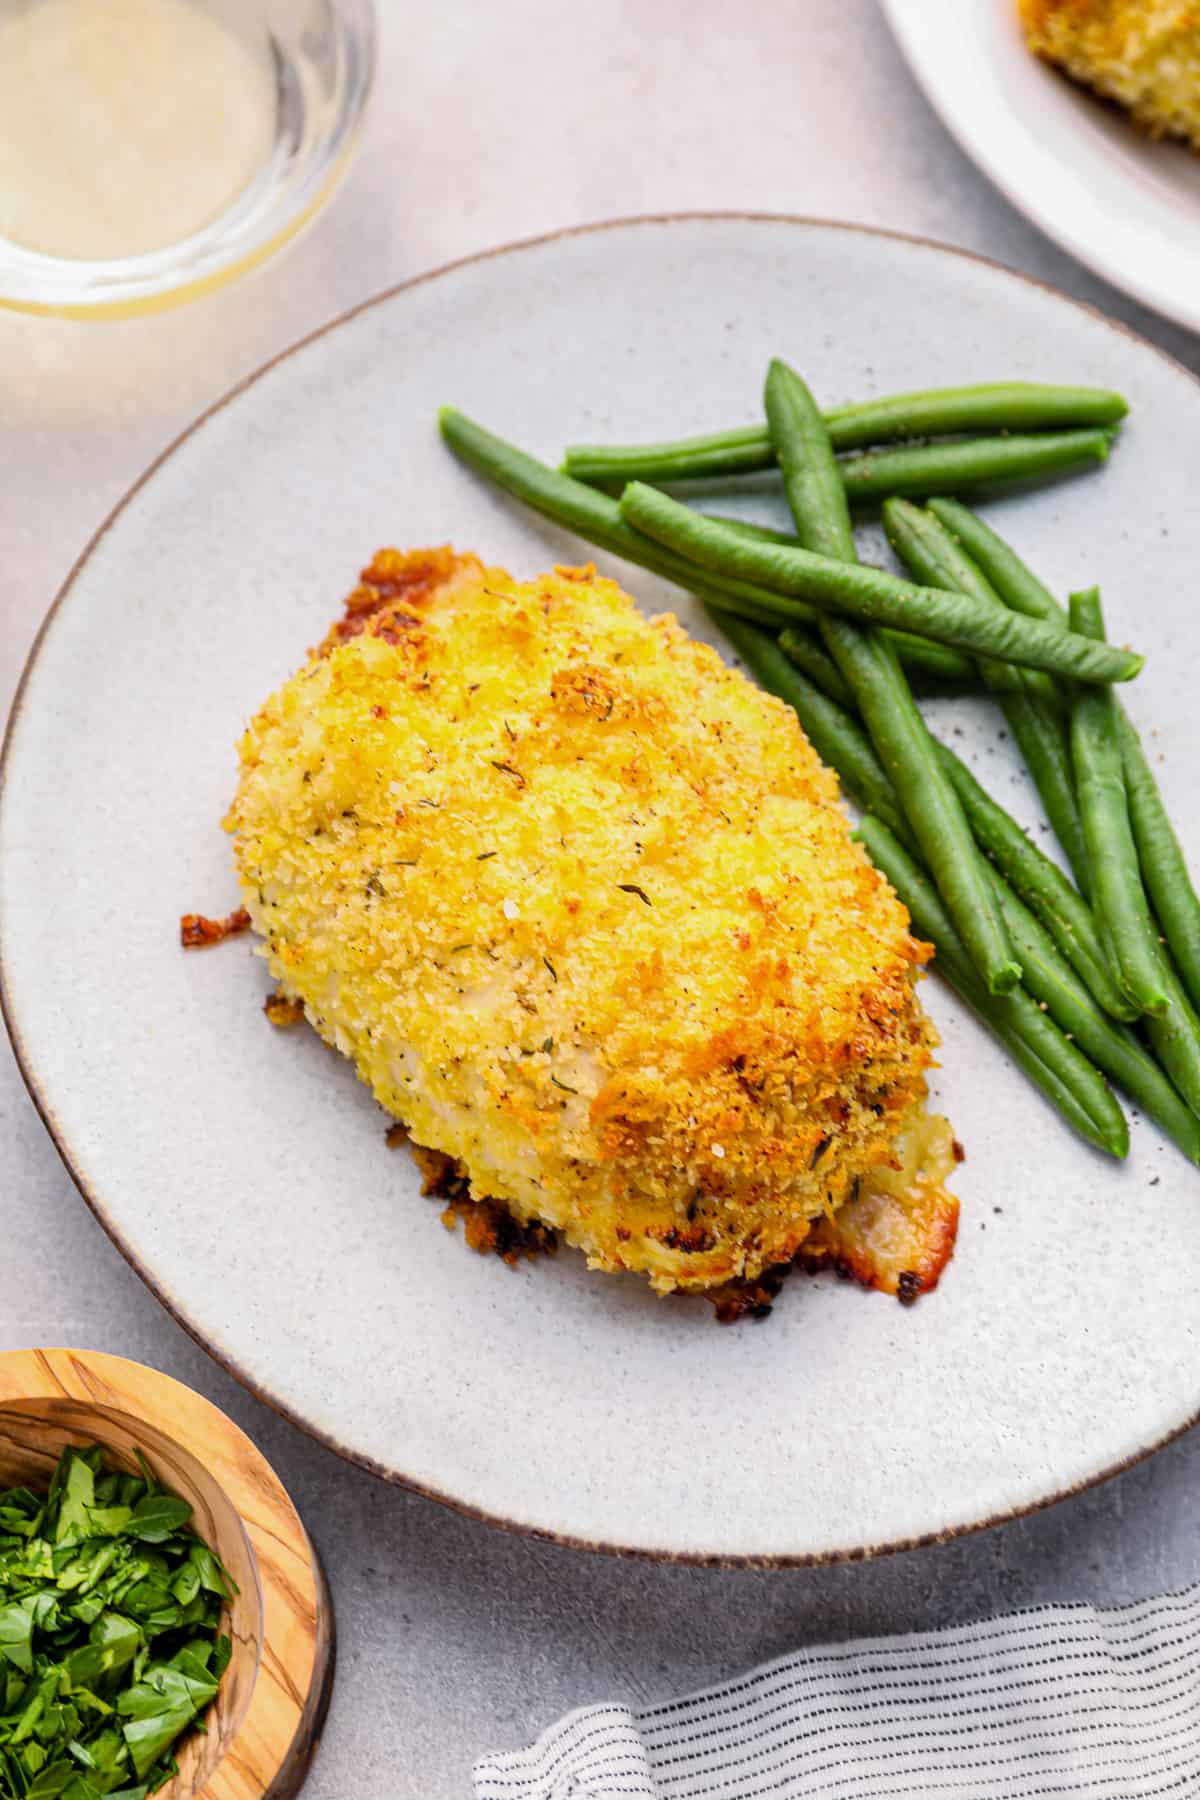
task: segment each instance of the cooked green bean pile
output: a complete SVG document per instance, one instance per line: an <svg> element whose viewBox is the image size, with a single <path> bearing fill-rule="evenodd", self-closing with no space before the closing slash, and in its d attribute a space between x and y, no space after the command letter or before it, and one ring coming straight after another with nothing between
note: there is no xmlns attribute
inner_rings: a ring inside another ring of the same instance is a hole
<svg viewBox="0 0 1200 1800"><path fill-rule="evenodd" d="M794 708L811 743L865 813L858 834L936 952L934 965L1068 1122L1095 1147L1120 1158L1128 1152L1128 1127L1110 1080L1200 1164L1200 904L1144 747L1114 687L1137 676L1143 658L1108 642L1097 591L1075 594L1066 609L962 497L1099 468L1128 409L1120 395L1094 388L1005 383L909 393L821 411L798 373L776 359L767 373L761 424L649 445L571 446L555 471L448 407L439 416L444 441L473 470L588 541L669 578L699 597L756 679ZM1068 878L949 749L931 736L913 689L978 686L996 701L1075 878ZM792 533L696 509L663 491L660 483L725 480L777 470L795 523ZM851 509L878 508L905 577L858 562Z"/></svg>

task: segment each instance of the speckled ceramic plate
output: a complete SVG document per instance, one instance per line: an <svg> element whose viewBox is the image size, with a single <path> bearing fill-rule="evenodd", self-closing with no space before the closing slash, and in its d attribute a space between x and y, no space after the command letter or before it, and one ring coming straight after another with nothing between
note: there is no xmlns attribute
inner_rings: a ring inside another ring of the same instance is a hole
<svg viewBox="0 0 1200 1800"><path fill-rule="evenodd" d="M1125 113L1069 80L1027 51L1021 31L1017 0L882 0L882 7L905 56L930 101L958 142L1014 205L1071 254L1119 288L1180 323L1200 330L1200 157L1180 142L1152 140L1134 127Z"/></svg>
<svg viewBox="0 0 1200 1800"><path fill-rule="evenodd" d="M554 238L465 262L381 297L281 358L198 422L147 475L96 538L54 608L24 683L8 742L0 816L4 1002L27 1079L76 1181L109 1231L174 1313L247 1384L351 1459L485 1517L580 1544L679 1558L786 1561L858 1555L965 1530L1049 1501L1146 1453L1190 1422L1200 1394L1200 1175L1141 1124L1127 1165L1114 1167L1079 1143L936 982L926 992L946 1040L938 1096L966 1145L959 1250L938 1292L913 1308L828 1280L793 1280L768 1323L721 1330L703 1302L658 1301L638 1281L590 1276L574 1253L515 1271L472 1255L442 1228L405 1155L384 1149L385 1120L347 1067L307 1032L277 1035L260 1016L265 974L245 939L190 957L176 945L182 910L224 911L236 898L221 818L235 781L234 740L251 708L297 664L376 545L458 542L526 574L582 555L578 544L481 488L439 445L433 412L448 400L551 457L566 441L695 430L752 418L768 355L789 354L828 402L922 384L1012 375L1105 383L1127 391L1134 415L1104 472L996 506L992 515L1058 590L1100 578L1114 632L1150 654L1132 704L1157 730L1166 788L1189 842L1200 844L1195 757L1200 391L1184 371L1097 315L995 267L927 244L819 223L703 217L635 222ZM1030 796L991 715L962 702L954 713L968 754L1031 824ZM702 631L686 600L638 572L618 569L649 608L676 606ZM768 515L780 502L764 482L755 501Z"/></svg>

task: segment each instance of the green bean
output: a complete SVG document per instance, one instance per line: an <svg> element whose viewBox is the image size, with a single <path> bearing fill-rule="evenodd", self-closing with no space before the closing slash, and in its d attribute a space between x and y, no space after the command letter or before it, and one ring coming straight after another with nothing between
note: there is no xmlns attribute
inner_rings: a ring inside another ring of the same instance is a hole
<svg viewBox="0 0 1200 1800"><path fill-rule="evenodd" d="M1005 717L1040 799L1048 821L1076 877L1088 868L1085 842L1076 799L1073 765L1066 719L1057 716L1047 707L1016 704L1004 705Z"/></svg>
<svg viewBox="0 0 1200 1800"><path fill-rule="evenodd" d="M1165 807L1158 785L1140 737L1122 708L1117 714L1129 817L1145 887L1162 926L1166 940L1192 1002L1200 1005L1200 907L1184 854Z"/></svg>
<svg viewBox="0 0 1200 1800"><path fill-rule="evenodd" d="M1021 614L1067 627L1066 611L1011 547L980 518L958 500L934 496L929 503L929 509L951 533L981 571L1006 606Z"/></svg>
<svg viewBox="0 0 1200 1800"><path fill-rule="evenodd" d="M988 659L979 664L986 685L996 695L1008 725L1034 781L1051 824L1073 863L1086 859L1075 794L1069 742L1060 693L1051 677L1039 671L1015 669ZM1003 600L946 525L930 510L923 510L904 500L889 500L883 510L885 531L897 552L917 581L964 593L983 606L1004 610Z"/></svg>
<svg viewBox="0 0 1200 1800"><path fill-rule="evenodd" d="M981 609L1003 610L1003 603L969 558L961 551L951 535L930 512L903 498L891 498L882 505L882 521L888 541L914 580L927 587L960 593L975 601ZM999 694L1026 692L1061 712L1061 704L1051 676L1035 670L1019 671L1010 665L980 658L979 671L989 689Z"/></svg>
<svg viewBox="0 0 1200 1800"><path fill-rule="evenodd" d="M795 546L800 542L794 531L790 532L731 515L705 512L702 516L743 535L760 541Z"/></svg>
<svg viewBox="0 0 1200 1800"><path fill-rule="evenodd" d="M581 481L618 487L638 478L652 483L739 476L772 469L776 462L766 427L759 423L724 431L649 444L612 446L581 444L567 446L561 465L562 471Z"/></svg>
<svg viewBox="0 0 1200 1800"><path fill-rule="evenodd" d="M1098 427L1081 430L1017 436L969 437L879 449L839 460L837 468L849 500L856 505L870 505L894 495L922 498L948 491L990 490L1016 482L1030 484L1084 469L1106 459L1111 443L1111 432ZM679 480L696 472L685 465L674 465L669 457L649 461L648 470L635 458L629 466L604 460L602 453L593 451L581 456L570 453L563 471L578 479L583 468L604 469L588 478L594 483L618 489L626 479L644 476L658 484ZM765 466L745 445L736 453L741 465L730 472L746 473Z"/></svg>
<svg viewBox="0 0 1200 1800"><path fill-rule="evenodd" d="M948 910L974 964L992 993L1009 992L1020 979L1020 972L987 883L983 862L972 838L953 787L939 765L934 745L892 649L878 638L838 619L826 625L827 643L857 700L872 742L888 774Z"/></svg>
<svg viewBox="0 0 1200 1800"><path fill-rule="evenodd" d="M696 581L689 583L689 591L697 597L726 612L735 610L737 615L778 635L783 620L770 605L761 605L742 594L734 600L717 590L705 586L702 571L696 570ZM804 631L816 627L814 621L795 621L795 628Z"/></svg>
<svg viewBox="0 0 1200 1800"><path fill-rule="evenodd" d="M807 386L797 374L777 358L771 362L765 382L764 402L771 442L781 470L786 495L803 549L837 562L856 564L857 556L848 503L826 426Z"/></svg>
<svg viewBox="0 0 1200 1800"><path fill-rule="evenodd" d="M1168 958L1163 958L1163 974L1167 1003L1165 1013L1160 1016L1146 1015L1140 1026L1170 1078L1193 1112L1200 1115L1200 1023Z"/></svg>
<svg viewBox="0 0 1200 1800"><path fill-rule="evenodd" d="M946 685L965 685L975 683L977 671L971 658L946 646L907 632L888 631L884 634L891 640L907 671ZM797 535L727 515L707 513L703 517L748 537L795 547L801 545Z"/></svg>
<svg viewBox="0 0 1200 1800"><path fill-rule="evenodd" d="M1200 1163L1200 1122L1128 1028L1114 1025L1094 1002L1037 918L1026 908L999 874L993 872L999 906L1023 969L1022 984L1080 1049L1165 1131L1193 1163Z"/></svg>
<svg viewBox="0 0 1200 1800"><path fill-rule="evenodd" d="M1149 917L1128 810L1120 737L1113 699L1107 689L1096 687L1077 690L1071 712L1071 742L1081 818L1094 885L1096 910L1110 934L1120 980L1130 998L1146 1012L1162 1015L1167 1009L1164 962ZM1070 596L1070 619L1073 630L1100 639L1104 629L1098 589Z"/></svg>
<svg viewBox="0 0 1200 1800"><path fill-rule="evenodd" d="M1000 996L989 993L976 974L933 885L882 821L868 812L856 833L907 909L917 934L935 945L935 967L1007 1049L1010 1055L1080 1134L1097 1147L1120 1159L1128 1152L1128 1128L1119 1104L1096 1069L1022 987Z"/></svg>
<svg viewBox="0 0 1200 1800"><path fill-rule="evenodd" d="M922 680L945 686L973 686L977 679L975 664L972 658L957 650L909 632L885 629L880 633L893 647L908 672Z"/></svg>
<svg viewBox="0 0 1200 1800"><path fill-rule="evenodd" d="M990 870L996 898L1022 969L1022 985L1081 1050L1155 1120L1193 1162L1200 1162L1200 1122L1129 1030L1111 1023L1033 912L1026 907L998 869ZM1186 1031L1186 1017L1178 1013L1171 1029L1170 1050L1189 1090L1200 1097L1200 1033ZM912 856L913 846L894 825L895 804L892 795L876 796L869 809L888 826ZM848 789L857 793L852 777L845 778Z"/></svg>
<svg viewBox="0 0 1200 1800"><path fill-rule="evenodd" d="M1144 882L1161 921L1167 941L1192 1001L1200 1006L1200 907L1181 847L1163 803L1154 774L1138 734L1122 706L1118 710L1127 803ZM955 501L933 500L930 506L990 575L1004 601L1018 611L1066 626L1066 615L1053 596L1004 541L970 511ZM1082 871L1070 844L1062 841L1078 877Z"/></svg>
<svg viewBox="0 0 1200 1800"><path fill-rule="evenodd" d="M927 587L962 593L988 608L999 603L975 577L969 562L960 555L936 519L909 500L893 497L885 501L881 510L882 525L889 544L914 581ZM1015 690L1019 678L1018 671L1008 664L981 657L976 669L989 689ZM1049 676L1038 676L1042 680L1051 681Z"/></svg>
<svg viewBox="0 0 1200 1800"><path fill-rule="evenodd" d="M835 661L822 646L820 642L807 631L789 628L779 635L779 645L792 663L807 676L823 693L844 707L853 708L854 700Z"/></svg>
<svg viewBox="0 0 1200 1800"><path fill-rule="evenodd" d="M1018 382L1004 382L902 394L833 409L825 416L836 451L900 439L994 432L1057 430L1089 426L1117 426L1129 411L1125 399L1113 391L1090 387Z"/></svg>
<svg viewBox="0 0 1200 1800"><path fill-rule="evenodd" d="M1008 813L982 788L966 765L944 744L938 748L947 774L952 781L978 844L997 866L1013 889L1033 911L1097 1002L1113 1017L1128 1021L1140 1016L1139 1009L1129 1003L1112 974L1092 912L1055 863L1043 854Z"/></svg>
<svg viewBox="0 0 1200 1800"><path fill-rule="evenodd" d="M759 541L716 524L657 490L635 482L626 489L619 506L625 522L702 568L711 587L716 576L754 582L756 598L769 590L811 601L825 612L837 611L867 623L897 627L966 650L1090 682L1131 679L1142 666L1142 657L1014 614L982 610L965 596L919 587L875 568L835 562L802 549Z"/></svg>
<svg viewBox="0 0 1200 1800"><path fill-rule="evenodd" d="M705 583L698 570L693 576L665 552L655 552L621 522L616 502L579 484L554 475L554 471L474 424L451 408L444 408L441 423L446 442L474 469L560 525L578 532L590 542L659 573L698 594L757 623L777 628L783 616L778 595L756 596L750 584L714 578ZM904 633L893 634L907 664L936 680L953 683L970 679L970 660L943 645ZM738 521L728 521L750 534L775 537L784 542L795 542L793 535ZM798 624L815 622L816 611L799 601L789 616Z"/></svg>
<svg viewBox="0 0 1200 1800"><path fill-rule="evenodd" d="M761 685L793 708L805 733L821 760L838 773L843 785L860 804L871 809L900 834L908 832L891 784L862 727L792 664L775 638L741 619L710 607L713 617Z"/></svg>
<svg viewBox="0 0 1200 1800"><path fill-rule="evenodd" d="M986 577L997 594L1011 610L1067 630L1067 612L1012 548L983 521L959 501L938 497L929 502L931 512L948 528ZM1081 892L1090 900L1092 896L1092 882L1074 792L1073 771L1069 800L1063 789L1056 745L1050 740L1043 744L1032 743L1022 748L1052 826L1066 854Z"/></svg>
<svg viewBox="0 0 1200 1800"><path fill-rule="evenodd" d="M1139 1009L1129 1003L1111 973L1091 912L1057 866L1036 847L1008 813L986 793L960 759L947 747L939 745L939 753L978 845L993 859L1015 889L1036 912L1091 994L1115 1018L1129 1021L1139 1016ZM836 668L831 668L809 635L789 632L780 639L780 646L826 693L843 705L853 704ZM892 524L906 525L914 507L893 515ZM932 567L932 551L938 540L927 540Z"/></svg>
<svg viewBox="0 0 1200 1800"><path fill-rule="evenodd" d="M837 618L822 622L822 636L860 710L870 736L948 910L972 960L991 992L1008 992L1021 977L982 862L953 789L940 766L935 749L893 648L876 633ZM838 479L826 426L805 383L783 363L773 361L766 380L764 404L790 507L805 549L845 564L855 564L856 554L846 497Z"/></svg>
<svg viewBox="0 0 1200 1800"><path fill-rule="evenodd" d="M946 492L960 493L991 489L1014 482L1031 483L1076 471L1107 459L1111 441L1109 432L1101 428L1067 432L956 440L942 444L907 446L868 452L839 464L848 499L857 506L893 497L924 498Z"/></svg>
<svg viewBox="0 0 1200 1800"><path fill-rule="evenodd" d="M806 624L816 621L816 611L802 601L781 602L779 595L756 589L752 584L705 572L634 531L623 521L616 501L556 471L483 428L450 406L439 410L440 434L453 452L472 469L552 521L578 533L589 542L659 574L690 591L710 593L728 609L742 612L753 619Z"/></svg>
<svg viewBox="0 0 1200 1800"><path fill-rule="evenodd" d="M955 788L976 842L1035 913L1093 998L1113 1017L1127 1022L1140 1017L1140 1010L1129 1002L1114 979L1091 911L1055 863L1045 856L1010 815L981 787L965 764L945 744L938 744L939 755ZM838 671L807 635L785 631L778 646L809 675L816 688L843 707L852 702ZM838 769L851 792L862 793L859 783L846 774L836 756L821 750L822 758ZM783 695L792 701L811 739L816 740L807 723L805 700ZM868 740L851 718L843 721L865 746ZM873 788L871 798L862 802L879 814L878 790ZM804 635L803 661L797 658L792 642ZM894 817L885 817L890 829L896 830Z"/></svg>
<svg viewBox="0 0 1200 1800"><path fill-rule="evenodd" d="M1099 389L1012 382L900 394L828 410L824 416L834 450L843 451L904 439L1002 431L1029 431L1116 425L1128 410L1122 396ZM633 478L653 482L738 475L770 468L775 461L768 431L759 423L729 431L644 446L571 446L565 454L563 470L581 480L621 484Z"/></svg>

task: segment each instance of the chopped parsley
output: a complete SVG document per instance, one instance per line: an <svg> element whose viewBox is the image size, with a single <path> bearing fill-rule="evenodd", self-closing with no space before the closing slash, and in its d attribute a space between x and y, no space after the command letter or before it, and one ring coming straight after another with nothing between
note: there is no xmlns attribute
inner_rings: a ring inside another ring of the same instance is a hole
<svg viewBox="0 0 1200 1800"><path fill-rule="evenodd" d="M142 1800L178 1772L173 1746L210 1706L232 1654L231 1639L220 1630L224 1608L238 1590L220 1561L191 1528L189 1503L164 1491L144 1460L141 1476L106 1469L101 1448L64 1449L45 1495L20 1486L0 1491L0 1800L99 1800L103 1795Z"/></svg>

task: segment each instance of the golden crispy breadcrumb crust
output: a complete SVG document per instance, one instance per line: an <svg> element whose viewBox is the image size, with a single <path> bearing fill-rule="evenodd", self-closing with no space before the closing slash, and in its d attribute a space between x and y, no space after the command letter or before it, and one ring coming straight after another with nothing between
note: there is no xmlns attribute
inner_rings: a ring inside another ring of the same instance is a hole
<svg viewBox="0 0 1200 1800"><path fill-rule="evenodd" d="M833 1217L819 1218L791 1264L776 1265L746 1278L706 1289L703 1297L712 1303L721 1324L768 1316L788 1274L797 1267L814 1276L830 1269L843 1279L895 1294L906 1306L935 1287L953 1250L957 1233L958 1203L942 1184L952 1165L964 1156L957 1142L950 1143L948 1160L940 1120L931 1119L933 1142L915 1138L898 1172L875 1173L866 1191L846 1203ZM452 1231L462 1222L466 1246L481 1255L495 1255L512 1267L557 1249L557 1234L539 1222L518 1223L501 1201L472 1199L466 1169L448 1156L413 1144L412 1150L422 1175L422 1194L446 1202L441 1220ZM411 1143L406 1129L398 1124L387 1132L388 1147ZM932 1161L920 1162L922 1152L930 1153Z"/></svg>
<svg viewBox="0 0 1200 1800"><path fill-rule="evenodd" d="M1200 151L1200 4L1195 0L1018 0L1027 40L1032 51L1061 67L1069 76L1128 109L1137 124L1152 136L1179 136Z"/></svg>
<svg viewBox="0 0 1200 1800"><path fill-rule="evenodd" d="M324 643L254 718L241 744L242 779L228 818L246 905L279 985L419 1142L462 1163L473 1198L499 1200L518 1220L556 1227L600 1269L642 1271L660 1291L714 1287L790 1261L817 1220L901 1163L897 1143L922 1106L934 1038L913 987L928 950L911 937L905 910L850 835L834 775L820 764L793 715L666 617L647 621L613 582L569 568L527 583L445 548L377 554Z"/></svg>

